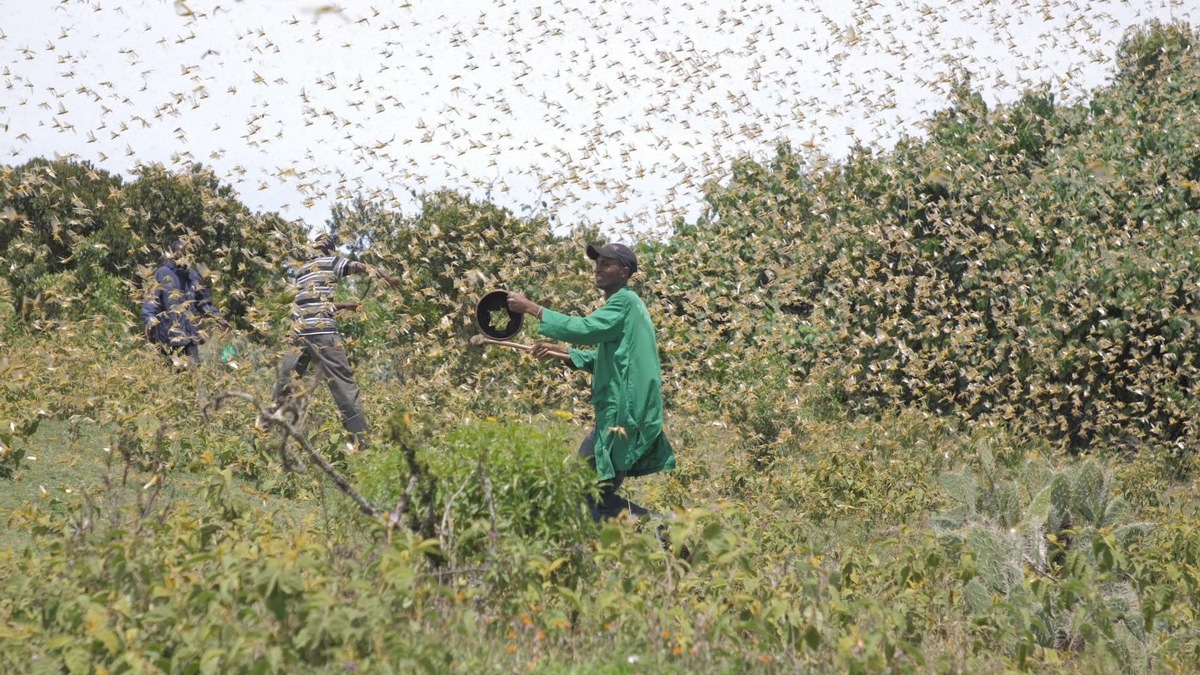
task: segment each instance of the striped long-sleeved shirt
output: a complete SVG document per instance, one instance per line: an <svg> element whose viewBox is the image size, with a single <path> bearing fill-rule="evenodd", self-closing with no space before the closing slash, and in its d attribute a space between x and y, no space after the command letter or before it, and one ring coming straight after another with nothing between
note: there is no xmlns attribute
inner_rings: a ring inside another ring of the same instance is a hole
<svg viewBox="0 0 1200 675"><path fill-rule="evenodd" d="M340 256L318 256L292 269L291 273L296 289L296 297L293 305L292 318L295 335L316 335L337 333L333 297L337 281L345 276L352 261Z"/></svg>

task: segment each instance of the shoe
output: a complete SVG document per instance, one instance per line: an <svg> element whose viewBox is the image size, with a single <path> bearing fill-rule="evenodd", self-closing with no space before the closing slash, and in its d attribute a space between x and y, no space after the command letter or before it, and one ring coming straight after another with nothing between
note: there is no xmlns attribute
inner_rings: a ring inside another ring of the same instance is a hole
<svg viewBox="0 0 1200 675"><path fill-rule="evenodd" d="M671 548L671 530L669 522L674 517L660 514L652 514L648 517L654 522L655 534L664 550L669 551Z"/></svg>
<svg viewBox="0 0 1200 675"><path fill-rule="evenodd" d="M670 550L671 546L670 531L670 525L669 521L674 520L674 516L670 514L665 514L650 512L638 520L638 530L643 531L652 527L656 538L658 539L664 550Z"/></svg>

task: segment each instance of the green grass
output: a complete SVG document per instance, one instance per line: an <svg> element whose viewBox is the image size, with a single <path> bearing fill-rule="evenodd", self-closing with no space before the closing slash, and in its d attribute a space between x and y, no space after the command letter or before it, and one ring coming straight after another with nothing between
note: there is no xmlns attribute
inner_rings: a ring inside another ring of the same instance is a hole
<svg viewBox="0 0 1200 675"><path fill-rule="evenodd" d="M79 508L84 502L84 494L96 495L117 490L136 496L155 475L152 471L124 460L120 455L114 427L88 422L62 422L50 420L42 422L33 436L24 440L19 447L24 456L19 468L0 492L0 513L5 520L10 512L28 505L44 504L54 501L66 508ZM285 498L262 489L261 482L234 476L233 483L249 505L263 514L282 513L298 520L319 511L319 488L293 498ZM208 474L202 468L173 463L172 456L179 453L179 442L168 448L167 456L172 465L168 472L167 499L195 506L203 504L198 496ZM30 533L26 530L6 527L0 530L0 548L17 547L26 542ZM273 469L280 478L287 478L277 466ZM253 452L247 443L244 452ZM204 435L201 428L195 434Z"/></svg>
<svg viewBox="0 0 1200 675"><path fill-rule="evenodd" d="M77 502L81 491L97 489L112 469L108 465L110 434L96 424L73 424L43 420L34 436L26 439L16 448L24 457L18 469L0 494L0 512L5 514L26 504L35 504L55 497L72 503ZM6 528L0 531L0 547L12 547L18 545L25 534L20 530Z"/></svg>

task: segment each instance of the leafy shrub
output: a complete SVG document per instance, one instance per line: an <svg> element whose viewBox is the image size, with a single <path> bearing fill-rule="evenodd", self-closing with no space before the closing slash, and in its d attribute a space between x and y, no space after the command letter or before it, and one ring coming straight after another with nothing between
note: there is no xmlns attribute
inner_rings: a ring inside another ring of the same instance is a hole
<svg viewBox="0 0 1200 675"><path fill-rule="evenodd" d="M565 426L544 427L486 419L464 423L443 436L429 436L412 425L411 416L400 411L389 420L391 441L384 443L355 468L366 497L390 507L408 498L415 507L420 486L408 487L413 478L437 483L431 504L421 506L432 509L443 544L443 553L453 563L462 564L479 559L496 546L511 546L525 549L567 551L586 542L592 530L584 508L584 498L593 489L595 471L574 456L577 441L567 436ZM423 475L414 472L397 442L415 443Z"/></svg>
<svg viewBox="0 0 1200 675"><path fill-rule="evenodd" d="M1113 495L1112 475L1092 459L1069 469L1053 471L1037 461L1027 464L1015 479L1002 478L988 446L981 445L979 479L964 471L943 474L942 484L952 503L946 510L932 518L931 523L950 551L960 554L965 584L961 591L973 613L985 620L990 640L1000 642L1022 661L1034 645L1049 649L1077 651L1087 642L1097 642L1127 667L1148 656L1138 647L1146 638L1135 589L1121 574L1131 547L1151 529L1146 523L1124 523L1130 508L1122 498Z"/></svg>

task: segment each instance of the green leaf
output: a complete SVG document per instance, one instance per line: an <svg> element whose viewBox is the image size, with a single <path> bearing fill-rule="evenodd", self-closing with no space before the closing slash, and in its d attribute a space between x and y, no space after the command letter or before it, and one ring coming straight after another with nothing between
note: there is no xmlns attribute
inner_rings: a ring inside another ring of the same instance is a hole
<svg viewBox="0 0 1200 675"><path fill-rule="evenodd" d="M618 526L611 524L605 524L602 528L600 532L599 538L601 545L607 548L611 548L618 545L622 538L622 532Z"/></svg>
<svg viewBox="0 0 1200 675"><path fill-rule="evenodd" d="M96 631L93 637L101 643L107 649L110 654L115 654L119 652L121 648L121 641L115 632L111 629L106 627Z"/></svg>
<svg viewBox="0 0 1200 675"><path fill-rule="evenodd" d="M963 589L963 596L971 610L976 614L980 614L986 611L992 604L991 594L980 580L978 576L968 581Z"/></svg>
<svg viewBox="0 0 1200 675"><path fill-rule="evenodd" d="M821 641L821 635L817 628L813 625L809 625L805 631L803 638L806 645L815 652L820 647Z"/></svg>
<svg viewBox="0 0 1200 675"><path fill-rule="evenodd" d="M90 651L85 649L76 647L68 651L64 656L64 664L68 671L72 675L86 675L91 672L92 658Z"/></svg>

